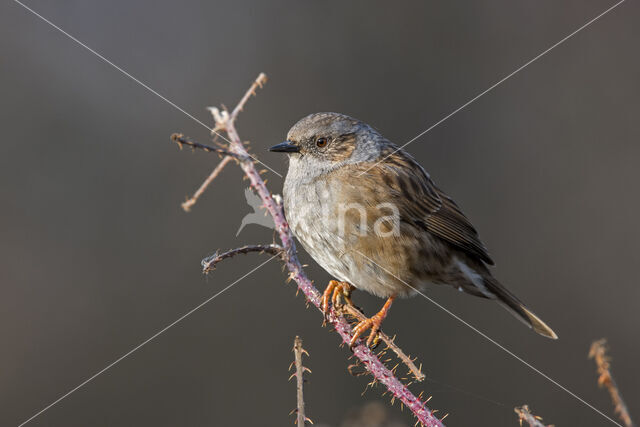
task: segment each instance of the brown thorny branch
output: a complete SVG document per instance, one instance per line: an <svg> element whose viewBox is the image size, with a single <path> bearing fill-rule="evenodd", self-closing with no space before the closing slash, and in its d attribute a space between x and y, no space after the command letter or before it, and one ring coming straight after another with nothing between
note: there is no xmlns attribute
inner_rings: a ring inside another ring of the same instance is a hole
<svg viewBox="0 0 640 427"><path fill-rule="evenodd" d="M309 418L305 416L305 408L303 392L304 374L305 370L311 374L311 370L302 364L302 358L304 354L309 355L302 345L302 340L299 336L295 336L293 351L294 353L294 360L289 367L289 370L295 369L294 373L288 379L296 378L296 388L297 394L296 398L297 402L297 407L291 413L296 413L296 426L304 426L306 421L312 424L314 423Z"/></svg>
<svg viewBox="0 0 640 427"><path fill-rule="evenodd" d="M258 252L266 252L279 254L285 267L288 271L288 280L294 280L305 296L307 301L320 310L321 306L321 294L310 279L306 275L297 257L293 235L285 218L280 198L272 195L254 164L254 158L250 156L235 127L235 120L249 98L255 94L256 89L263 86L266 81L266 75L261 73L231 113L224 109L210 108L215 122L214 132L226 131L230 143L223 148L217 148L190 141L181 134L175 134L170 138L176 143L202 149L236 161L250 182L251 187L261 199L264 207L272 217L281 245L257 245L240 248L203 260L203 268L208 272L221 260L239 253ZM419 396L415 396L408 388L409 383L405 385L395 374L398 364L390 370L381 359L387 348L377 355L361 342L352 348L353 354L364 368L374 379L370 384L380 383L385 386L391 397L392 404L397 399L413 413L419 423L425 426L445 426L426 405L430 398L425 401ZM325 319L340 336L343 344L348 344L352 337L352 328L342 312L332 306ZM415 380L421 381L424 376L409 357L387 336L381 333L381 338L409 368ZM213 179L215 172L223 167L219 165L207 181L194 195L195 200L202 192L202 187L206 187ZM357 318L362 318L363 314L350 309L348 313ZM186 203L188 209L195 201Z"/></svg>
<svg viewBox="0 0 640 427"><path fill-rule="evenodd" d="M552 425L546 426L541 422L542 418L538 416L532 414L528 405L524 405L514 409L519 418L520 425L523 426L523 421L529 424L530 427L553 427Z"/></svg>
<svg viewBox="0 0 640 427"><path fill-rule="evenodd" d="M589 358L593 358L596 363L599 376L598 381L599 386L607 389L610 395L615 411L626 427L632 427L634 425L627 407L611 373L610 366L610 359L606 353L606 339L600 339L592 343L589 353Z"/></svg>

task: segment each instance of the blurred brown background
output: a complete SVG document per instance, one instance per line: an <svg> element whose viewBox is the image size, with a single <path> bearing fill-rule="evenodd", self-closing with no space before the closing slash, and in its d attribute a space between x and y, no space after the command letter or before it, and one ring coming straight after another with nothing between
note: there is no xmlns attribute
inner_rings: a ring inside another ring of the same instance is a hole
<svg viewBox="0 0 640 427"><path fill-rule="evenodd" d="M0 114L4 136L0 161L0 409L0 425L17 425L267 258L251 255L224 262L209 278L201 276L199 260L215 250L272 240L272 231L250 224L235 238L242 217L252 210L245 202L240 170L230 166L188 215L179 208L219 160L213 155L178 151L168 138L176 130L206 143L208 131L13 2L0 5ZM640 418L640 349L638 328L640 244L639 141L640 85L640 5L628 1L408 147L439 184L458 201L476 225L497 263L496 275L560 333L557 343L535 336L496 304L435 287L429 295L606 413L613 414L607 395L595 386L595 366L586 356L591 340L607 336L612 347L613 371L636 419ZM291 124L311 111L339 111L367 121L396 143L404 143L613 4L602 1L365 2L235 1L27 1L28 5L208 124L207 105L234 104L261 70L271 79L242 115L237 127L259 158L284 174L285 159L265 149L282 140ZM356 407L381 398L381 387L360 396L368 379L348 376L348 350L338 347L338 336L321 327L320 314L306 307L273 261L31 422L32 426L166 426L289 425L295 401L294 383L287 382L293 336L302 335L313 372L305 389L309 416L317 423L336 426ZM421 297L396 303L385 326L407 352L419 356L429 379L413 389L434 395L429 406L449 414L447 426L517 426L513 406L527 403L547 421L561 427L608 425L606 420ZM304 255L310 276L321 286L331 278ZM355 301L371 311L382 301L357 293ZM269 186L280 193L283 180L269 173ZM390 412L409 426L413 419L396 407Z"/></svg>

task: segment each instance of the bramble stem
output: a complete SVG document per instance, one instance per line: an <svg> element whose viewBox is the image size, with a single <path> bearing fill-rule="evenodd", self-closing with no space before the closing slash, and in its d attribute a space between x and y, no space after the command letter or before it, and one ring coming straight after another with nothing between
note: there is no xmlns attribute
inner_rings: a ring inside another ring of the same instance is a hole
<svg viewBox="0 0 640 427"><path fill-rule="evenodd" d="M203 269L203 273L208 273L214 270L217 264L223 260L239 254L245 254L253 252L266 253L274 255L278 255L283 253L283 249L281 246L274 244L268 245L248 245L227 251L220 254L217 252L212 256L204 258L201 262Z"/></svg>
<svg viewBox="0 0 640 427"><path fill-rule="evenodd" d="M524 406L514 408L514 410L518 415L521 426L523 421L528 423L530 427L547 427L541 422L541 418L536 416L532 414L528 405L522 405Z"/></svg>
<svg viewBox="0 0 640 427"><path fill-rule="evenodd" d="M589 354L589 357L594 359L596 363L599 376L598 379L598 385L607 389L610 395L614 408L615 412L627 427L633 427L634 425L626 404L623 399L618 387L611 373L610 366L610 359L606 353L606 339L600 339L592 343Z"/></svg>
<svg viewBox="0 0 640 427"><path fill-rule="evenodd" d="M308 354L302 346L302 340L299 336L295 336L293 351L294 353L294 358L295 372L290 378L296 376L297 406L296 412L297 414L296 421L297 427L304 426L306 421L309 420L305 415L305 408L303 392L304 374L305 371L311 372L309 369L303 366L302 361L303 354Z"/></svg>

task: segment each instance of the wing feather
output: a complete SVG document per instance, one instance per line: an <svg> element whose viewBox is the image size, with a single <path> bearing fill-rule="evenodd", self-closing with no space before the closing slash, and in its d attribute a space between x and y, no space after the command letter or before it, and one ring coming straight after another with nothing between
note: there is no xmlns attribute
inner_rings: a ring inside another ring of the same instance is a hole
<svg viewBox="0 0 640 427"><path fill-rule="evenodd" d="M381 175L379 182L383 183L389 187L389 192L397 201L402 220L413 223L470 255L490 265L494 264L486 248L479 238L477 231L455 202L434 184L424 169L407 153L401 150L394 153L373 167L369 164L365 166L368 173Z"/></svg>

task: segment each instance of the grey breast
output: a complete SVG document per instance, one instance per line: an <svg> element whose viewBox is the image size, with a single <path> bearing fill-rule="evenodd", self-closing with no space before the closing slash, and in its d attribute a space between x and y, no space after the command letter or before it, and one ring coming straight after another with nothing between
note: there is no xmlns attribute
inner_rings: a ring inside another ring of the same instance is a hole
<svg viewBox="0 0 640 427"><path fill-rule="evenodd" d="M305 249L319 265L336 278L343 281L350 281L349 272L351 261L345 256L344 245L342 239L338 232L337 222L333 216L334 190L326 185L324 179L320 176L311 177L307 174L298 173L301 169L292 161L284 185L284 200L285 214L293 233Z"/></svg>

